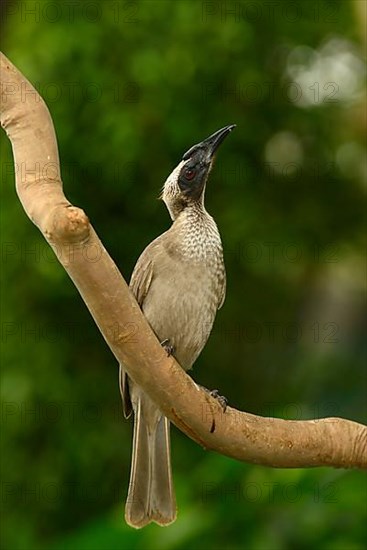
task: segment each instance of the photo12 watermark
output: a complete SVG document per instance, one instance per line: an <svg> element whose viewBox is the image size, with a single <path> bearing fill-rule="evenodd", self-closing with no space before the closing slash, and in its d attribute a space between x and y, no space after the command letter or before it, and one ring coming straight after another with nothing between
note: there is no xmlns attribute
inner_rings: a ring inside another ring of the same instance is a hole
<svg viewBox="0 0 367 550"><path fill-rule="evenodd" d="M3 100L5 104L12 96L17 95L21 103L34 101L36 103L40 103L43 99L48 105L62 101L64 104L77 105L81 102L86 103L96 103L106 99L111 103L123 104L138 103L141 97L141 85L136 81L123 80L114 82L110 84L89 81L74 81L35 81L32 86L27 82L23 82L19 85L9 82L3 81L1 84L1 89Z"/></svg>
<svg viewBox="0 0 367 550"><path fill-rule="evenodd" d="M341 16L340 11L340 5L336 1L312 3L310 8L304 3L290 0L286 2L274 0L265 0L261 1L249 0L236 1L226 0L221 1L213 0L206 0L202 2L202 22L207 23L218 21L224 24L228 22L241 24L248 23L273 23L281 21L285 23L292 24L303 21L331 23L335 23L339 21Z"/></svg>
<svg viewBox="0 0 367 550"><path fill-rule="evenodd" d="M95 0L64 0L61 2L54 0L47 1L31 0L10 0L5 3L4 14L4 19L24 23L45 23L52 24L62 22L70 24L81 21L91 25L99 23L105 18L119 24L133 25L139 23L142 11L141 9L143 2L124 0L107 0L103 2Z"/></svg>
<svg viewBox="0 0 367 550"><path fill-rule="evenodd" d="M293 482L282 483L274 481L238 483L212 482L208 481L201 484L201 500L203 504L215 501L218 501L230 504L237 503L265 503L272 504L277 502L288 503L296 503L302 501L311 501L315 503L336 504L339 500L338 486L335 482L323 483L315 482L309 488Z"/></svg>

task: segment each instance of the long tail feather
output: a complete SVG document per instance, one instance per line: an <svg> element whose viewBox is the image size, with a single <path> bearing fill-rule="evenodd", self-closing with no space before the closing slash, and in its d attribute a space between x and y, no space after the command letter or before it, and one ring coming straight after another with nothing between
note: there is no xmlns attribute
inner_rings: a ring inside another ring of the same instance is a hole
<svg viewBox="0 0 367 550"><path fill-rule="evenodd" d="M169 421L162 415L154 427L154 429L150 434L142 410L143 395L139 400L135 411L132 461L128 496L126 501L125 516L126 522L133 527L138 528L142 527L153 521L161 525L168 525L176 519L176 504L172 478L170 455L170 444Z"/></svg>

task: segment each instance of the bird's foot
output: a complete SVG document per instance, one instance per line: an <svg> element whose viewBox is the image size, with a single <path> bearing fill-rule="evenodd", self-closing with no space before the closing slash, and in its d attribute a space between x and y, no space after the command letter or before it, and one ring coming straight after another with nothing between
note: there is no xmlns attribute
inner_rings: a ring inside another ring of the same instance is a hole
<svg viewBox="0 0 367 550"><path fill-rule="evenodd" d="M228 403L228 399L224 396L220 395L218 390L216 389L211 391L210 390L210 395L216 399L222 407L224 413L226 411Z"/></svg>
<svg viewBox="0 0 367 550"><path fill-rule="evenodd" d="M170 340L168 339L166 339L161 342L161 346L165 349L166 352L168 357L174 354L175 350L174 347L170 344Z"/></svg>
<svg viewBox="0 0 367 550"><path fill-rule="evenodd" d="M224 396L220 395L218 390L217 389L213 390L210 390L205 387L200 385L201 388L205 391L211 396L215 398L221 406L223 410L223 414L226 411L228 403L228 399Z"/></svg>

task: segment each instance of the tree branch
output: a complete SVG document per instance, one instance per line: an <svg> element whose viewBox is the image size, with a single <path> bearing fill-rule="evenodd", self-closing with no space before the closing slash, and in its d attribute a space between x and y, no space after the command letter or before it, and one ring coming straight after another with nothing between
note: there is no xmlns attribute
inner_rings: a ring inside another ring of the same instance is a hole
<svg viewBox="0 0 367 550"><path fill-rule="evenodd" d="M43 100L32 86L5 56L1 53L1 123L12 144L15 164L17 193L28 216L40 229L78 289L107 343L118 361L123 363L132 379L144 389L168 418L182 431L204 447L242 461L276 467L300 467L323 466L367 468L367 427L346 419L332 418L304 421L293 421L257 416L228 407L225 413L215 399L197 386L172 357L167 356L148 324L121 274L103 246L84 212L70 204L63 194L56 138L50 114Z"/></svg>

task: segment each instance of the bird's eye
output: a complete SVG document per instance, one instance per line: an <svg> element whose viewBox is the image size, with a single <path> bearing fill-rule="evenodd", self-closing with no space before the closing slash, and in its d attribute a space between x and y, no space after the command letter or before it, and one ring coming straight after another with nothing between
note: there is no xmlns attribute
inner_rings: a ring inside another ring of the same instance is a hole
<svg viewBox="0 0 367 550"><path fill-rule="evenodd" d="M184 174L186 179L190 181L191 180L195 177L196 171L193 169L188 168L188 169L185 170L185 174Z"/></svg>

